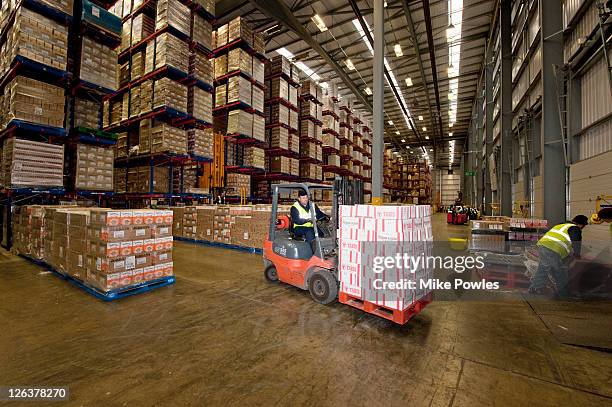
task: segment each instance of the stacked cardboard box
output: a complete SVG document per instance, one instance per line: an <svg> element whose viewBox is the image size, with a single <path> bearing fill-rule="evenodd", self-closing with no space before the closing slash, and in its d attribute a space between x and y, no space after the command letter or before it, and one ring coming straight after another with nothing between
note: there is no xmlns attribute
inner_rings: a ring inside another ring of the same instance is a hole
<svg viewBox="0 0 612 407"><path fill-rule="evenodd" d="M228 73L228 59L227 55L220 55L214 59L214 77L215 79L225 75Z"/></svg>
<svg viewBox="0 0 612 407"><path fill-rule="evenodd" d="M203 46L208 50L212 50L212 27L211 23L204 19L203 17L196 13L193 17L193 32L192 37L195 42Z"/></svg>
<svg viewBox="0 0 612 407"><path fill-rule="evenodd" d="M252 88L251 107L254 109L259 112L264 112L264 92L262 89L255 85L254 84Z"/></svg>
<svg viewBox="0 0 612 407"><path fill-rule="evenodd" d="M187 143L187 131L179 128L173 127L165 123L158 123L157 125L151 128L150 139L151 153L165 152L169 152L177 154L187 154L188 150Z"/></svg>
<svg viewBox="0 0 612 407"><path fill-rule="evenodd" d="M236 48L229 51L227 58L228 72L233 72L238 70L248 75L248 76L252 76L253 58L248 52L239 48Z"/></svg>
<svg viewBox="0 0 612 407"><path fill-rule="evenodd" d="M273 127L275 128L268 129L266 133L267 137L266 141L270 148L280 148L285 150L289 150L289 132L286 128L280 127Z"/></svg>
<svg viewBox="0 0 612 407"><path fill-rule="evenodd" d="M317 165L312 163L307 163L304 162L300 163L300 176L301 178L312 179L318 179L317 172Z"/></svg>
<svg viewBox="0 0 612 407"><path fill-rule="evenodd" d="M259 147L249 146L244 148L244 166L253 167L263 169L265 169L265 151Z"/></svg>
<svg viewBox="0 0 612 407"><path fill-rule="evenodd" d="M291 158L282 156L274 156L269 158L269 171L274 173L291 174Z"/></svg>
<svg viewBox="0 0 612 407"><path fill-rule="evenodd" d="M188 136L188 140L189 154L196 156L203 157L212 158L213 154L214 136L212 128L200 129L196 128L189 131Z"/></svg>
<svg viewBox="0 0 612 407"><path fill-rule="evenodd" d="M186 207L182 206L172 207L173 214L173 218L172 233L174 237L183 237L183 217Z"/></svg>
<svg viewBox="0 0 612 407"><path fill-rule="evenodd" d="M265 142L266 138L265 125L265 118L257 114L253 114L253 120L252 137L257 140Z"/></svg>
<svg viewBox="0 0 612 407"><path fill-rule="evenodd" d="M168 78L164 77L155 81L153 99L153 108L164 106L172 108L182 112L188 112L188 90L186 86L179 83Z"/></svg>
<svg viewBox="0 0 612 407"><path fill-rule="evenodd" d="M428 295L431 291L420 288L419 280L427 280L433 276L433 269L428 269L425 260L417 269L394 267L375 274L372 267L375 257L382 256L395 258L396 254L414 256L430 256L432 251L431 243L433 239L431 223L431 206L381 206L359 205L352 206L340 205L339 257L340 292L365 301L394 310L406 310L416 301ZM416 289L375 289L385 282L403 282L404 279L417 282Z"/></svg>
<svg viewBox="0 0 612 407"><path fill-rule="evenodd" d="M227 134L238 134L250 137L252 137L253 127L253 114L247 112L242 110L234 110L228 113L227 126Z"/></svg>
<svg viewBox="0 0 612 407"><path fill-rule="evenodd" d="M114 156L113 149L84 144L77 144L76 155L75 189L84 190L107 191L113 191L113 168Z"/></svg>
<svg viewBox="0 0 612 407"><path fill-rule="evenodd" d="M16 56L20 55L34 61L62 70L66 70L67 60L67 49L68 29L52 20L20 5L16 11L14 23L6 28L6 37L0 62L0 72L5 73L7 72Z"/></svg>
<svg viewBox="0 0 612 407"><path fill-rule="evenodd" d="M178 30L187 36L190 36L191 18L190 9L178 0L159 0L157 3L156 30L159 30L169 25Z"/></svg>
<svg viewBox="0 0 612 407"><path fill-rule="evenodd" d="M337 150L341 149L340 148L340 143L336 136L331 133L327 133L322 135L322 140L323 146L331 147Z"/></svg>
<svg viewBox="0 0 612 407"><path fill-rule="evenodd" d="M106 291L160 278L173 275L172 251L173 241L172 233L173 215L172 210L153 210L115 211L104 209L90 209L90 224L86 226L90 249L85 262L87 281L101 290ZM74 212L69 214L69 225L74 222ZM76 262L71 262L77 267L80 260L77 253Z"/></svg>
<svg viewBox="0 0 612 407"><path fill-rule="evenodd" d="M74 127L82 127L92 129L100 129L100 103L83 98L78 97L74 99Z"/></svg>
<svg viewBox="0 0 612 407"><path fill-rule="evenodd" d="M338 168L341 164L341 160L339 155L334 154L330 154L326 156L326 165L338 166Z"/></svg>
<svg viewBox="0 0 612 407"><path fill-rule="evenodd" d="M292 158L290 160L290 174L295 176L299 176L300 174L300 163L298 159Z"/></svg>
<svg viewBox="0 0 612 407"><path fill-rule="evenodd" d="M299 153L300 144L300 140L299 135L295 134L289 134L289 150L296 153Z"/></svg>
<svg viewBox="0 0 612 407"><path fill-rule="evenodd" d="M234 173L229 173L226 177L226 190L228 195L233 195L238 196L244 193L247 197L250 196L251 186L251 177L250 175Z"/></svg>
<svg viewBox="0 0 612 407"><path fill-rule="evenodd" d="M190 53L189 46L186 42L181 40L170 33L162 33L154 41L150 41L147 45L145 63L145 73L147 73L165 66L169 66L185 73L189 72L189 65Z"/></svg>
<svg viewBox="0 0 612 407"><path fill-rule="evenodd" d="M183 208L182 231L182 236L186 238L192 239L196 239L197 235L197 214L195 206L187 206Z"/></svg>
<svg viewBox="0 0 612 407"><path fill-rule="evenodd" d="M279 98L289 102L289 86L287 80L281 77L276 77L266 81L267 97L268 99L272 99Z"/></svg>
<svg viewBox="0 0 612 407"><path fill-rule="evenodd" d="M127 168L114 168L114 193L127 193Z"/></svg>
<svg viewBox="0 0 612 407"><path fill-rule="evenodd" d="M62 88L33 79L21 76L17 76L8 83L4 90L2 109L2 127L5 127L12 119L17 119L39 124L56 127L64 127L64 110L65 100L64 91Z"/></svg>
<svg viewBox="0 0 612 407"><path fill-rule="evenodd" d="M266 64L265 69L265 76L273 76L284 75L291 78L291 64L289 60L285 57L281 55L276 55L271 59L270 63Z"/></svg>
<svg viewBox="0 0 612 407"><path fill-rule="evenodd" d="M117 58L117 52L111 48L93 40L85 35L82 40L82 44L79 75L81 79L99 86L112 90L117 90L116 70Z"/></svg>
<svg viewBox="0 0 612 407"><path fill-rule="evenodd" d="M195 51L193 61L193 71L196 78L208 84L213 84L214 64L212 59L209 60L204 54L198 51Z"/></svg>
<svg viewBox="0 0 612 407"><path fill-rule="evenodd" d="M189 88L188 110L191 115L198 120L202 120L208 123L213 123L212 108L212 94L196 86L193 86Z"/></svg>
<svg viewBox="0 0 612 407"><path fill-rule="evenodd" d="M140 166L138 167L131 167L127 169L127 181L126 190L130 193L169 193L169 186L170 176L168 167L160 167Z"/></svg>
<svg viewBox="0 0 612 407"><path fill-rule="evenodd" d="M227 85L225 84L220 84L222 85L217 85L215 88L215 107L218 107L223 106L227 104Z"/></svg>
<svg viewBox="0 0 612 407"><path fill-rule="evenodd" d="M236 17L230 21L228 25L228 43L241 39L250 45L252 45L253 38L252 27L244 18L240 17Z"/></svg>
<svg viewBox="0 0 612 407"><path fill-rule="evenodd" d="M135 45L147 38L155 31L155 21L147 15L143 13L139 13L130 20L129 18L123 25L122 30L122 43L121 48L122 50L126 49L131 45Z"/></svg>
<svg viewBox="0 0 612 407"><path fill-rule="evenodd" d="M286 106L279 104L265 106L265 112L266 120L267 124L275 124L290 125L290 117L289 110Z"/></svg>
<svg viewBox="0 0 612 407"><path fill-rule="evenodd" d="M251 90L252 86L248 79L239 76L235 76L228 79L227 90L227 103L241 102L250 105L252 100L252 94Z"/></svg>
<svg viewBox="0 0 612 407"><path fill-rule="evenodd" d="M253 57L252 62L252 78L260 84L264 85L265 72L264 63L258 59Z"/></svg>
<svg viewBox="0 0 612 407"><path fill-rule="evenodd" d="M5 188L18 187L33 187L37 186L50 187L63 187L64 147L51 144L26 140L15 138L10 138L5 140L2 150L2 160L0 168L0 177L1 183Z"/></svg>
<svg viewBox="0 0 612 407"><path fill-rule="evenodd" d="M203 240L214 241L214 225L216 206L209 205L205 206L196 206L197 218L197 238Z"/></svg>

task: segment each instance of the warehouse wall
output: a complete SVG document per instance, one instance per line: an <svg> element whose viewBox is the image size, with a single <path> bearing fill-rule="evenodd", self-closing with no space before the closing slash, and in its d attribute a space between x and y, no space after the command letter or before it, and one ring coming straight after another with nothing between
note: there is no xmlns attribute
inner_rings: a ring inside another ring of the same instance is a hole
<svg viewBox="0 0 612 407"><path fill-rule="evenodd" d="M607 152L585 160L580 161L572 165L570 169L570 217L580 214L590 216L595 210L595 200L598 195L612 195L612 151ZM589 241L590 245L597 249L609 248L611 244L610 225L605 223L601 225L590 225L584 231L584 239Z"/></svg>
<svg viewBox="0 0 612 407"><path fill-rule="evenodd" d="M436 187L440 194L441 200L441 205L449 205L454 204L455 200L458 196L457 192L461 190L461 174L458 174L456 170L454 174L449 175L447 170L436 170Z"/></svg>

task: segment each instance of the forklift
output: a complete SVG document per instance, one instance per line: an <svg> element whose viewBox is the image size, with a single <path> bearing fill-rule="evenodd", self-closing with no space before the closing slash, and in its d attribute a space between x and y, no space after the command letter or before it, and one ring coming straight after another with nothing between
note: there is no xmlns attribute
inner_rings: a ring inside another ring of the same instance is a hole
<svg viewBox="0 0 612 407"><path fill-rule="evenodd" d="M332 185L308 183L290 183L274 185L272 207L268 235L263 247L264 273L266 280L272 283L282 282L309 291L314 301L323 304L329 304L337 299L339 286L338 265L338 245L337 238L339 206L363 203L363 185L362 181L337 177ZM315 239L310 243L306 242L303 237L294 236L291 218L285 215L278 217L279 194L299 191L304 190L309 198L311 221L314 226ZM315 205L313 194L314 190L331 191L332 201L332 212L326 220L316 218Z"/></svg>

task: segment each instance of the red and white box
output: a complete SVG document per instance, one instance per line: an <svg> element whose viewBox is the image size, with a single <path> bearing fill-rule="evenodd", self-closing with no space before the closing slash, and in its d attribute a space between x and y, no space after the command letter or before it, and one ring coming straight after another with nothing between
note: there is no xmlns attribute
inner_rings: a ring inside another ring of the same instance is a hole
<svg viewBox="0 0 612 407"><path fill-rule="evenodd" d="M129 210L131 211L121 211L120 214L120 225L124 226L128 226L132 225L133 211Z"/></svg>

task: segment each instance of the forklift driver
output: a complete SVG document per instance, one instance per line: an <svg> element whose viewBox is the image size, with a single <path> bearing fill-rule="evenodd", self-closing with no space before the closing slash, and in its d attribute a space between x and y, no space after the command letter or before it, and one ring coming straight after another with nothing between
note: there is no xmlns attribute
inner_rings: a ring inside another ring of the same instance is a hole
<svg viewBox="0 0 612 407"><path fill-rule="evenodd" d="M311 222L310 207L309 199L307 193L302 189L300 189L298 195L298 200L292 205L290 215L291 213L291 219L293 226L293 233L295 237L303 236L308 243L312 242L315 238L314 227L316 226ZM329 216L324 213L313 203L315 206L316 220L329 220ZM319 228L319 230L319 236L323 236Z"/></svg>

